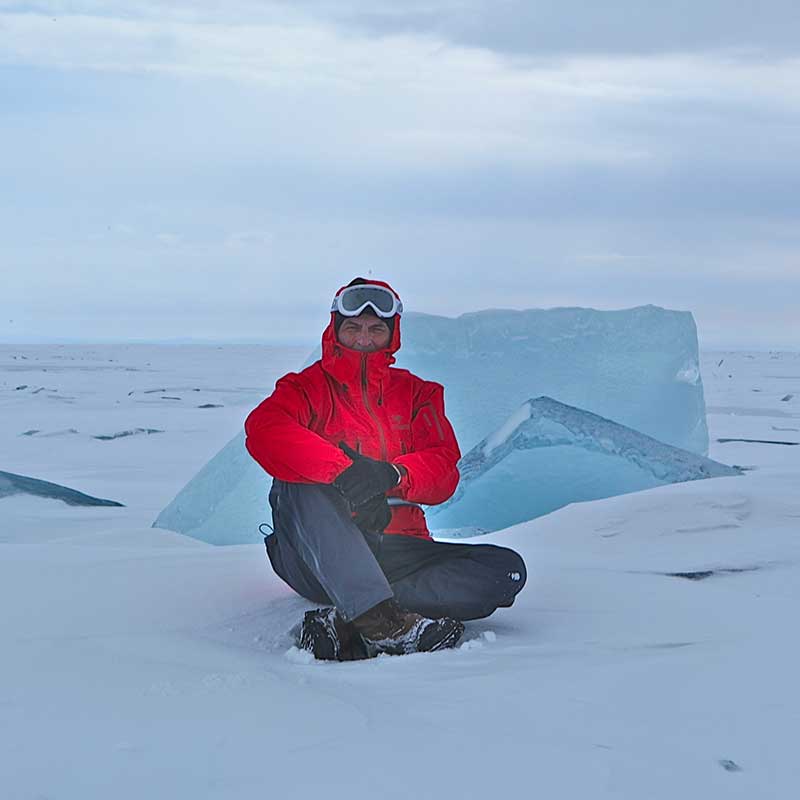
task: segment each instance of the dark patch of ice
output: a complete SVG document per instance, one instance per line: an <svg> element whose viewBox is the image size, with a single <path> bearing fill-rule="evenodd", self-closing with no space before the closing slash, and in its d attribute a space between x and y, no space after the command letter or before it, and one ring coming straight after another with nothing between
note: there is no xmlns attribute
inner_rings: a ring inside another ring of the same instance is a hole
<svg viewBox="0 0 800 800"><path fill-rule="evenodd" d="M91 438L103 441L108 441L135 435L144 434L148 435L158 433L163 433L164 431L160 429L140 428L136 428L124 431L123 431L108 435L96 435Z"/></svg>
<svg viewBox="0 0 800 800"><path fill-rule="evenodd" d="M720 759L718 763L722 766L722 768L729 772L741 772L742 768L734 761L729 759Z"/></svg>
<svg viewBox="0 0 800 800"><path fill-rule="evenodd" d="M673 577L696 581L704 580L715 575L732 574L738 574L757 571L761 568L758 566L742 567L720 568L709 570L705 570L657 573L669 577Z"/></svg>
<svg viewBox="0 0 800 800"><path fill-rule="evenodd" d="M28 388L28 385L21 385L14 388L17 391L23 390Z"/></svg>
<svg viewBox="0 0 800 800"><path fill-rule="evenodd" d="M70 505L83 506L105 506L124 507L124 504L114 501L91 496L65 486L38 479L7 472L0 471L0 499L17 494L28 494L49 499L56 499Z"/></svg>
<svg viewBox="0 0 800 800"><path fill-rule="evenodd" d="M36 434L41 432L40 429L31 429L19 434L22 436L32 436Z"/></svg>
<svg viewBox="0 0 800 800"><path fill-rule="evenodd" d="M224 406L219 404L206 403L198 406L196 407L202 409L215 408L220 408Z"/></svg>
<svg viewBox="0 0 800 800"><path fill-rule="evenodd" d="M142 391L143 394L158 393L172 390L173 391L190 391L199 392L200 390L199 388L189 387L164 387L160 388L147 390ZM129 396L135 393L133 391L129 392Z"/></svg>
<svg viewBox="0 0 800 800"><path fill-rule="evenodd" d="M783 402L787 402L793 399L794 395L792 394L788 394L781 398L782 403Z"/></svg>
<svg viewBox="0 0 800 800"><path fill-rule="evenodd" d="M794 442L774 440L746 439L748 438L718 438L716 442L723 443L735 442L754 443L769 444L793 446L800 444L800 442Z"/></svg>
<svg viewBox="0 0 800 800"><path fill-rule="evenodd" d="M53 437L65 435L74 435L79 434L79 429L70 428L68 429L42 434L43 437Z"/></svg>
<svg viewBox="0 0 800 800"><path fill-rule="evenodd" d="M699 571L681 572L661 573L666 576L673 577L677 577L695 581L703 580L710 577L714 574L714 571L708 570L710 571Z"/></svg>

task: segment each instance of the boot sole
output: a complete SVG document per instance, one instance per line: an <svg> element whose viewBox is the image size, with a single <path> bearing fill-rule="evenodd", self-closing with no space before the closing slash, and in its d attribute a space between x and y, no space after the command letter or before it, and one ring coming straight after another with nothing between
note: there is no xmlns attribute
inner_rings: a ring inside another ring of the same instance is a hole
<svg viewBox="0 0 800 800"><path fill-rule="evenodd" d="M440 639L434 642L429 646L421 646L418 652L432 652L455 647L460 640L465 630L464 624L457 620L450 628L450 630ZM424 644L425 635L423 633L421 645Z"/></svg>
<svg viewBox="0 0 800 800"><path fill-rule="evenodd" d="M394 655L404 655L413 653L430 652L451 648L457 644L464 632L464 625L459 621L449 619L447 624L441 621L429 625L420 636L416 646L412 649L408 649L408 644L386 640L377 641L364 638L368 653L371 657L379 654Z"/></svg>

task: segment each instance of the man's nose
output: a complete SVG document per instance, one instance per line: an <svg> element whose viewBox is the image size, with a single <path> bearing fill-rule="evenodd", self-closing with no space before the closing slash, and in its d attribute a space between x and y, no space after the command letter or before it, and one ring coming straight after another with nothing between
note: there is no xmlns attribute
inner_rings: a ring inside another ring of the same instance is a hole
<svg viewBox="0 0 800 800"><path fill-rule="evenodd" d="M368 330L360 330L358 336L357 340L359 344L367 345L371 343L371 336Z"/></svg>

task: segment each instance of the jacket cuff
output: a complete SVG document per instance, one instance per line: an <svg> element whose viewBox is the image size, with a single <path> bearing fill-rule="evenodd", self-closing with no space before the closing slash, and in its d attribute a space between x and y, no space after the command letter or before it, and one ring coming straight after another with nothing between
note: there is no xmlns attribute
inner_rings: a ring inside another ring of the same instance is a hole
<svg viewBox="0 0 800 800"><path fill-rule="evenodd" d="M345 459L347 463L335 470L332 476L328 482L332 484L334 482L351 466L354 464L353 460L348 457L344 454L342 454L343 459Z"/></svg>
<svg viewBox="0 0 800 800"><path fill-rule="evenodd" d="M409 485L408 470L404 465L393 462L390 462L391 464L399 474L400 478L398 482L390 491L391 494L402 494L408 489Z"/></svg>

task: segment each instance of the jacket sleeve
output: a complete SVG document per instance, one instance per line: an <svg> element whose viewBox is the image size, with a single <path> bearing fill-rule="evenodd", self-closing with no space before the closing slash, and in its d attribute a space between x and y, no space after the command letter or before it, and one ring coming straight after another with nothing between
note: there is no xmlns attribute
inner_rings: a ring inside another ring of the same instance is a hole
<svg viewBox="0 0 800 800"><path fill-rule="evenodd" d="M413 450L392 460L404 474L398 487L390 494L414 502L429 504L439 504L451 497L457 486L459 479L457 464L461 455L454 431L444 412L444 388L438 383L422 381L414 401L411 424Z"/></svg>
<svg viewBox="0 0 800 800"><path fill-rule="evenodd" d="M245 422L246 447L251 456L273 477L292 483L331 483L352 461L340 449L309 429L312 416L312 409L308 398L294 374L290 373L279 380L273 393L263 401L250 413Z"/></svg>

